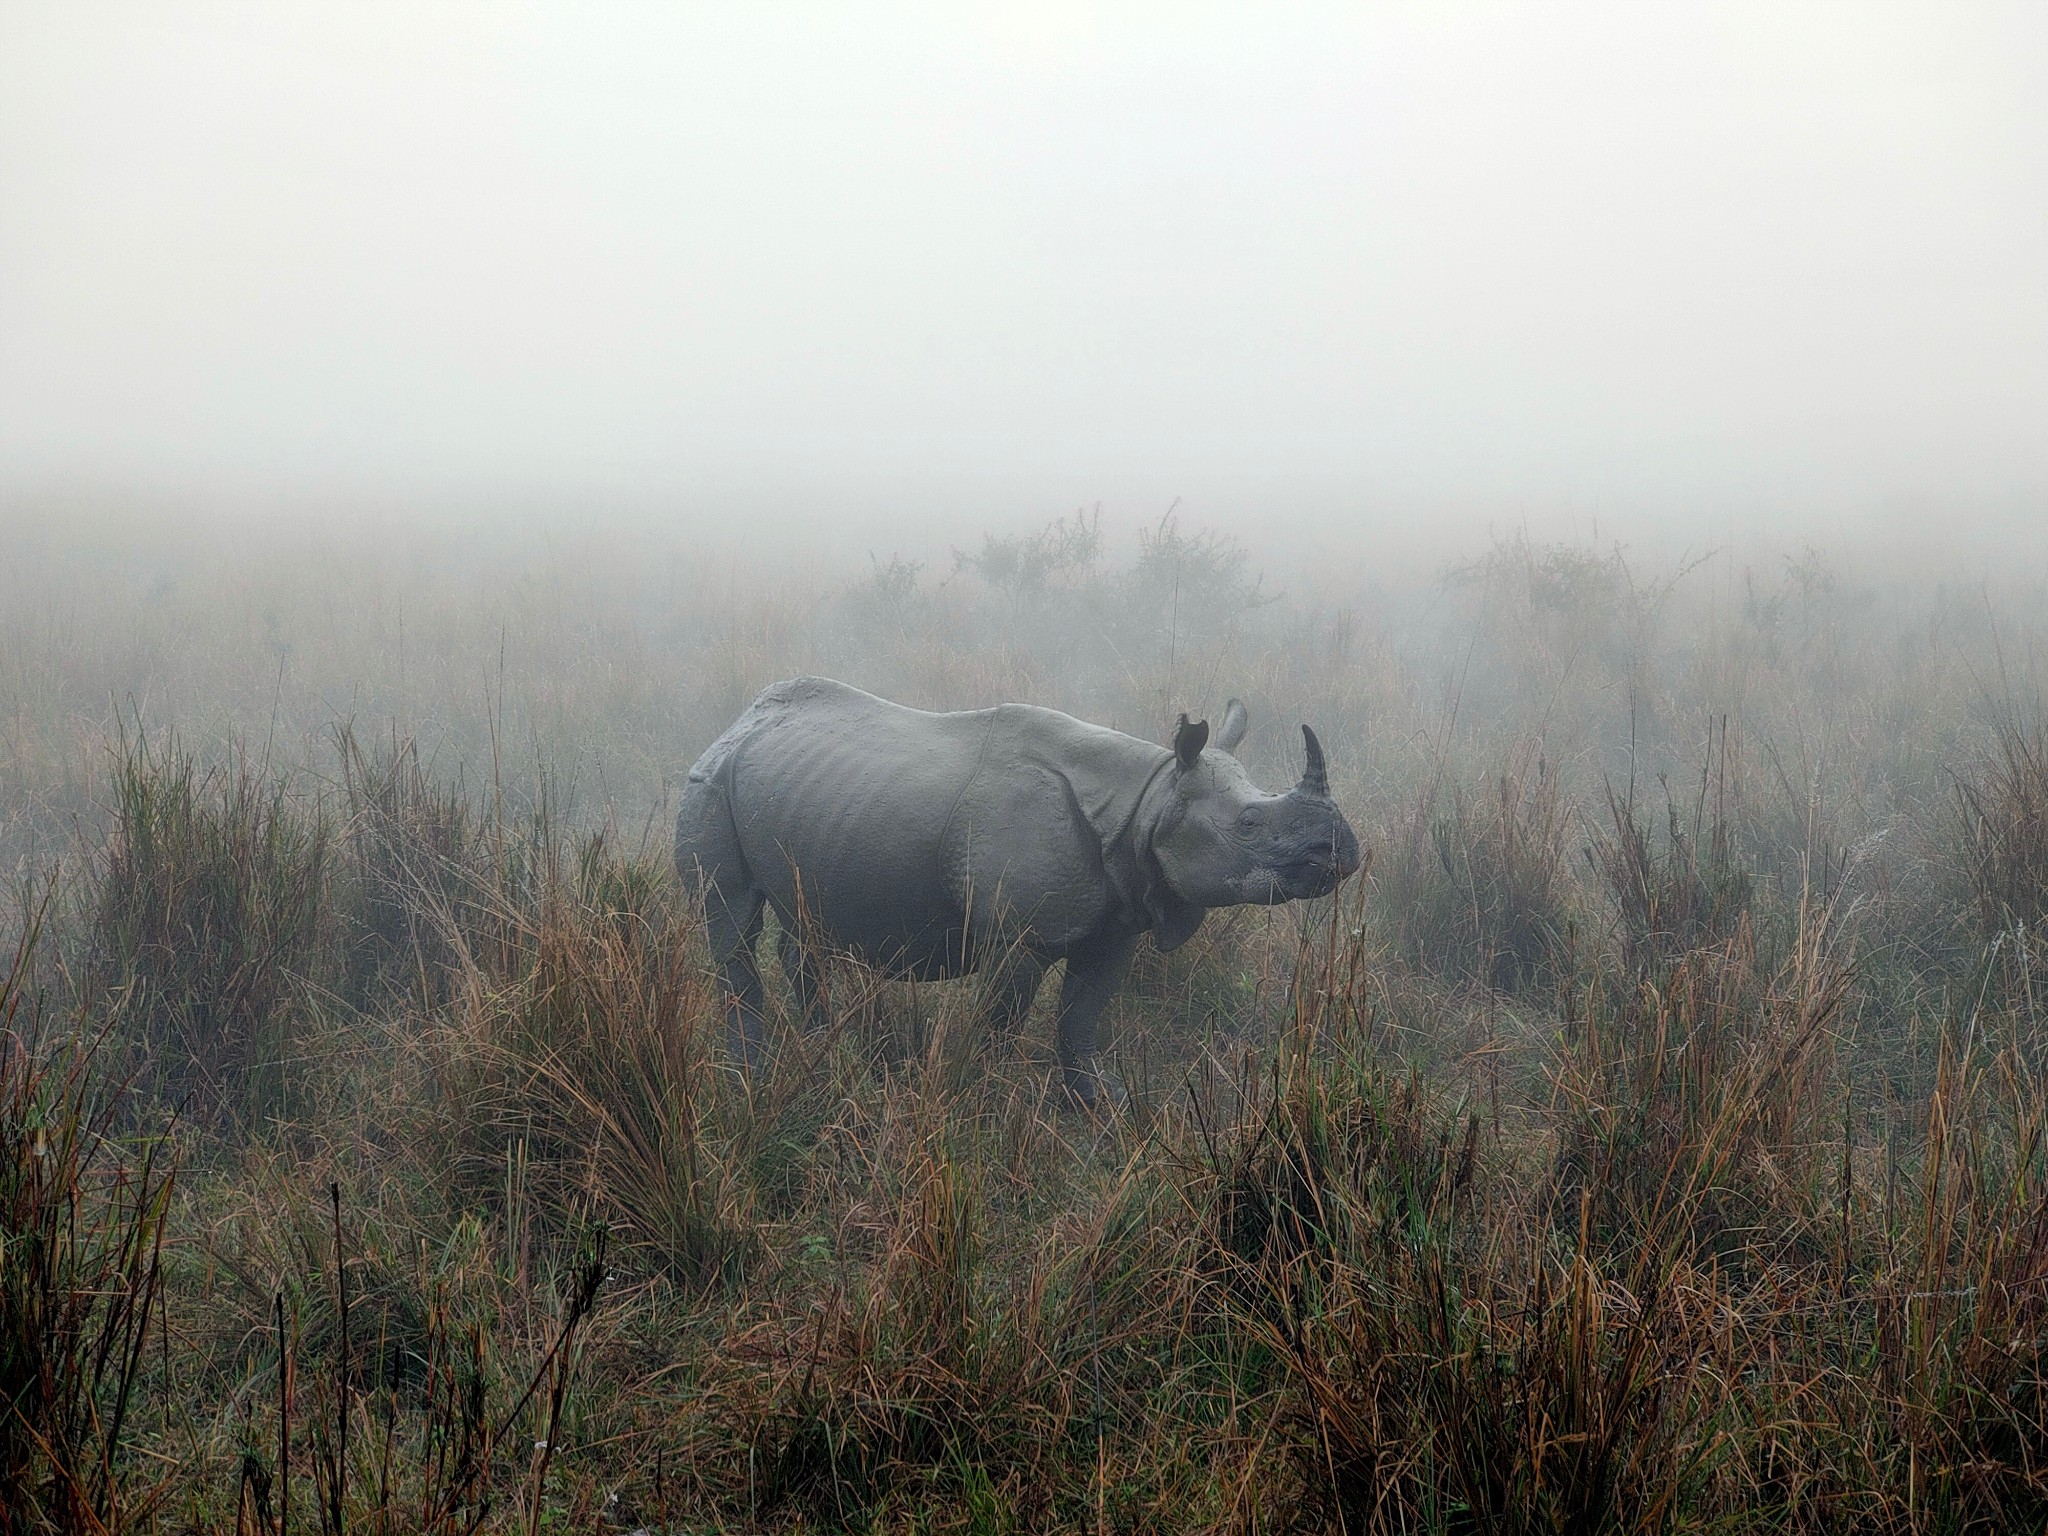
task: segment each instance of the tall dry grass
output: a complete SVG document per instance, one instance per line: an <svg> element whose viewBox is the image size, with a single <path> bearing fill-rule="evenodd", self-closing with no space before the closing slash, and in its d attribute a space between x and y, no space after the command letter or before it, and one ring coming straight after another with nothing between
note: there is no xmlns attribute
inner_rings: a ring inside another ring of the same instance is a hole
<svg viewBox="0 0 2048 1536"><path fill-rule="evenodd" d="M1512 749L1499 771L1473 790L1453 780L1433 779L1390 833L1375 859L1374 872L1397 952L1415 967L1511 993L1554 979L1568 959L1572 924L1567 880L1569 820L1561 785L1539 743L1525 742Z"/></svg>
<svg viewBox="0 0 2048 1536"><path fill-rule="evenodd" d="M1978 766L1957 775L1954 781L1955 836L1962 856L1962 872L1979 926L1987 940L2007 936L2020 943L2048 917L2048 739L2039 720L2029 722L2006 710L1994 723L1992 747Z"/></svg>
<svg viewBox="0 0 2048 1536"><path fill-rule="evenodd" d="M1664 800L1661 835L1653 807L1640 807L1633 780L1619 793L1607 785L1606 810L1611 830L1587 848L1587 858L1613 902L1623 963L1635 974L1647 975L1689 952L1725 942L1748 914L1754 893L1754 880L1738 861L1734 820L1728 803L1727 742L1724 721L1719 752L1702 769L1691 806L1683 812L1668 780L1660 782Z"/></svg>
<svg viewBox="0 0 2048 1536"><path fill-rule="evenodd" d="M98 982L128 1017L122 1036L140 1052L139 1069L170 1099L188 1102L193 1112L257 1120L280 1107L304 993L323 957L331 831L321 808L303 802L285 781L242 752L206 767L170 734L152 742L139 731L119 737L111 783L114 827L95 871L91 955Z"/></svg>
<svg viewBox="0 0 2048 1536"><path fill-rule="evenodd" d="M1895 620L1810 561L1695 598L1696 573L1647 577L1608 553L1507 544L1403 618L1397 604L1279 602L1234 547L1162 524L1120 565L1090 518L984 547L948 574L879 559L863 581L713 591L657 561L645 581L543 562L456 592L409 573L335 601L205 587L211 637L166 659L160 700L190 746L134 735L76 824L81 919L12 995L50 994L7 1126L26 1223L80 1221L82 1266L20 1289L48 1299L16 1352L79 1386L10 1401L72 1404L81 1501L66 1507L32 1437L21 1529L151 1520L194 1530L1233 1530L2027 1529L2043 1520L2044 1131L2048 1110L2033 996L2011 957L2039 919L2027 896L2032 735L1985 728L1964 687L1983 629ZM1110 1021L1134 1103L1115 1121L1079 1113L1059 1096L1045 1008L1012 1040L991 1039L975 985L914 990L836 962L814 1021L774 988L775 1064L750 1080L732 1071L696 918L660 857L662 784L761 682L816 667L932 705L1024 694L1139 729L1205 687L1252 700L1254 771L1282 782L1292 719L1327 720L1337 787L1373 855L1368 877L1331 904L1218 920L1175 956L1147 956ZM9 764L102 744L75 659L10 660ZM102 1124L85 1177L50 1181L34 1127ZM206 698L278 749L267 759L190 725ZM168 1100L196 1108L168 1143L129 1140ZM145 1161L178 1152L176 1200ZM332 699L379 726L332 729Z"/></svg>
<svg viewBox="0 0 2048 1536"><path fill-rule="evenodd" d="M0 977L0 1531L121 1531L144 1528L168 1490L169 1476L139 1456L131 1417L160 1324L174 1157L163 1137L124 1131L120 1084L103 1076L104 1036L87 1021L50 1019L28 983L46 897Z"/></svg>

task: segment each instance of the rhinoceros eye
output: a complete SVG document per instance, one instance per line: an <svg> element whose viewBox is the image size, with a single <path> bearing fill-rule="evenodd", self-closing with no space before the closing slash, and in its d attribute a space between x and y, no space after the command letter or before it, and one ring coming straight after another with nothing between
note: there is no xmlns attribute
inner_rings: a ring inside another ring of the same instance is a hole
<svg viewBox="0 0 2048 1536"><path fill-rule="evenodd" d="M1248 830L1256 828L1260 823L1262 819L1261 813L1257 807L1246 807L1240 814L1238 818L1238 824L1241 829Z"/></svg>

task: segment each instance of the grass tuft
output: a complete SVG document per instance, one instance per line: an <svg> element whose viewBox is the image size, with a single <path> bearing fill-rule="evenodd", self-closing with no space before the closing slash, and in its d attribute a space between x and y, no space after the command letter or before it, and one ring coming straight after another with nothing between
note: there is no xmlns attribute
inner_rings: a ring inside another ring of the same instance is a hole
<svg viewBox="0 0 2048 1536"><path fill-rule="evenodd" d="M1973 773L1959 773L1954 780L1954 828L1962 870L1982 934L1989 941L2004 935L2037 933L2048 916L2048 738L2039 722L2028 724L2009 711L1996 723L1992 753Z"/></svg>
<svg viewBox="0 0 2048 1536"><path fill-rule="evenodd" d="M101 1039L79 1022L58 1029L24 989L47 904L34 912L0 982L0 1531L124 1531L147 1521L169 1482L159 1469L136 1470L129 1428L164 1293L164 1250L174 1163L162 1137L124 1138L117 1133L121 1096L103 1074Z"/></svg>
<svg viewBox="0 0 2048 1536"><path fill-rule="evenodd" d="M1499 772L1476 795L1437 779L1422 793L1375 861L1379 903L1402 959L1433 973L1513 993L1552 979L1570 939L1564 847L1569 819L1559 780L1536 742L1512 750Z"/></svg>
<svg viewBox="0 0 2048 1536"><path fill-rule="evenodd" d="M1605 797L1612 833L1587 849L1587 858L1611 900L1616 913L1623 963L1632 976L1646 976L1669 966L1678 956L1727 942L1749 911L1754 893L1753 879L1736 863L1721 774L1703 772L1691 814L1683 816L1666 780L1662 844L1640 814L1633 781L1620 795L1608 784Z"/></svg>
<svg viewBox="0 0 2048 1536"><path fill-rule="evenodd" d="M329 900L330 829L324 814L238 749L220 764L205 768L168 733L153 745L140 731L118 742L112 779L114 830L98 869L93 940L94 970L118 1005L124 1033L140 1053L140 1075L168 1098L225 1123L256 1123L284 1107L291 1073L294 1035L308 986L324 964L323 931Z"/></svg>

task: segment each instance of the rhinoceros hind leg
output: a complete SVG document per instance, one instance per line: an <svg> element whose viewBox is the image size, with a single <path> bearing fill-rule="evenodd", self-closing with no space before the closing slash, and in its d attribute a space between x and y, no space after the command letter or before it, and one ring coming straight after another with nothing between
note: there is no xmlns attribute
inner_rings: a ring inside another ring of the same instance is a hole
<svg viewBox="0 0 2048 1536"><path fill-rule="evenodd" d="M763 993L756 950L763 924L764 894L754 885L733 831L722 793L694 780L686 786L677 830L676 865L683 882L701 897L710 953L723 978L730 1049L743 1068L752 1072L763 1056Z"/></svg>
<svg viewBox="0 0 2048 1536"><path fill-rule="evenodd" d="M763 1025L764 997L755 949L762 930L763 898L753 893L751 903L730 903L707 891L706 920L711 953L723 976L727 1007L728 1036L731 1051L748 1072L759 1066L764 1054Z"/></svg>
<svg viewBox="0 0 2048 1536"><path fill-rule="evenodd" d="M1044 977L1046 966L1042 959L1027 951L1017 949L990 967L988 1015L992 1039L1003 1040L1013 1035L1028 1015Z"/></svg>
<svg viewBox="0 0 2048 1536"><path fill-rule="evenodd" d="M800 1014L807 1029L817 1030L829 1022L824 983L824 956L817 951L815 943L806 943L794 925L783 924L778 941L778 956L793 993Z"/></svg>

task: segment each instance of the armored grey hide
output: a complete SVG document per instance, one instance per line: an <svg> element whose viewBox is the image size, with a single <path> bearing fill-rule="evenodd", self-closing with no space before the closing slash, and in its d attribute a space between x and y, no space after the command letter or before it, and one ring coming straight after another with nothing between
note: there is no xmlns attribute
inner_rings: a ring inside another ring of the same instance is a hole
<svg viewBox="0 0 2048 1536"><path fill-rule="evenodd" d="M1047 966L1066 961L1059 1016L1059 1054L1071 1088L1091 1101L1096 1094L1095 1023L1146 933L1164 950L1186 942L1211 907L1324 896L1358 866L1358 841L1330 798L1320 743L1303 727L1309 772L1290 792L1261 792L1230 753L1246 733L1245 709L1233 699L1212 745L1207 723L1181 721L1172 750L1032 705L938 714L901 707L831 680L800 678L768 687L690 770L678 821L676 855L680 875L702 895L712 950L725 978L735 1052L750 1065L761 1051L762 993L755 951L766 905L774 905L784 936L781 956L802 1006L816 1011L824 957L848 952L896 975L925 980L990 969L1002 1027L1027 1012Z"/></svg>

